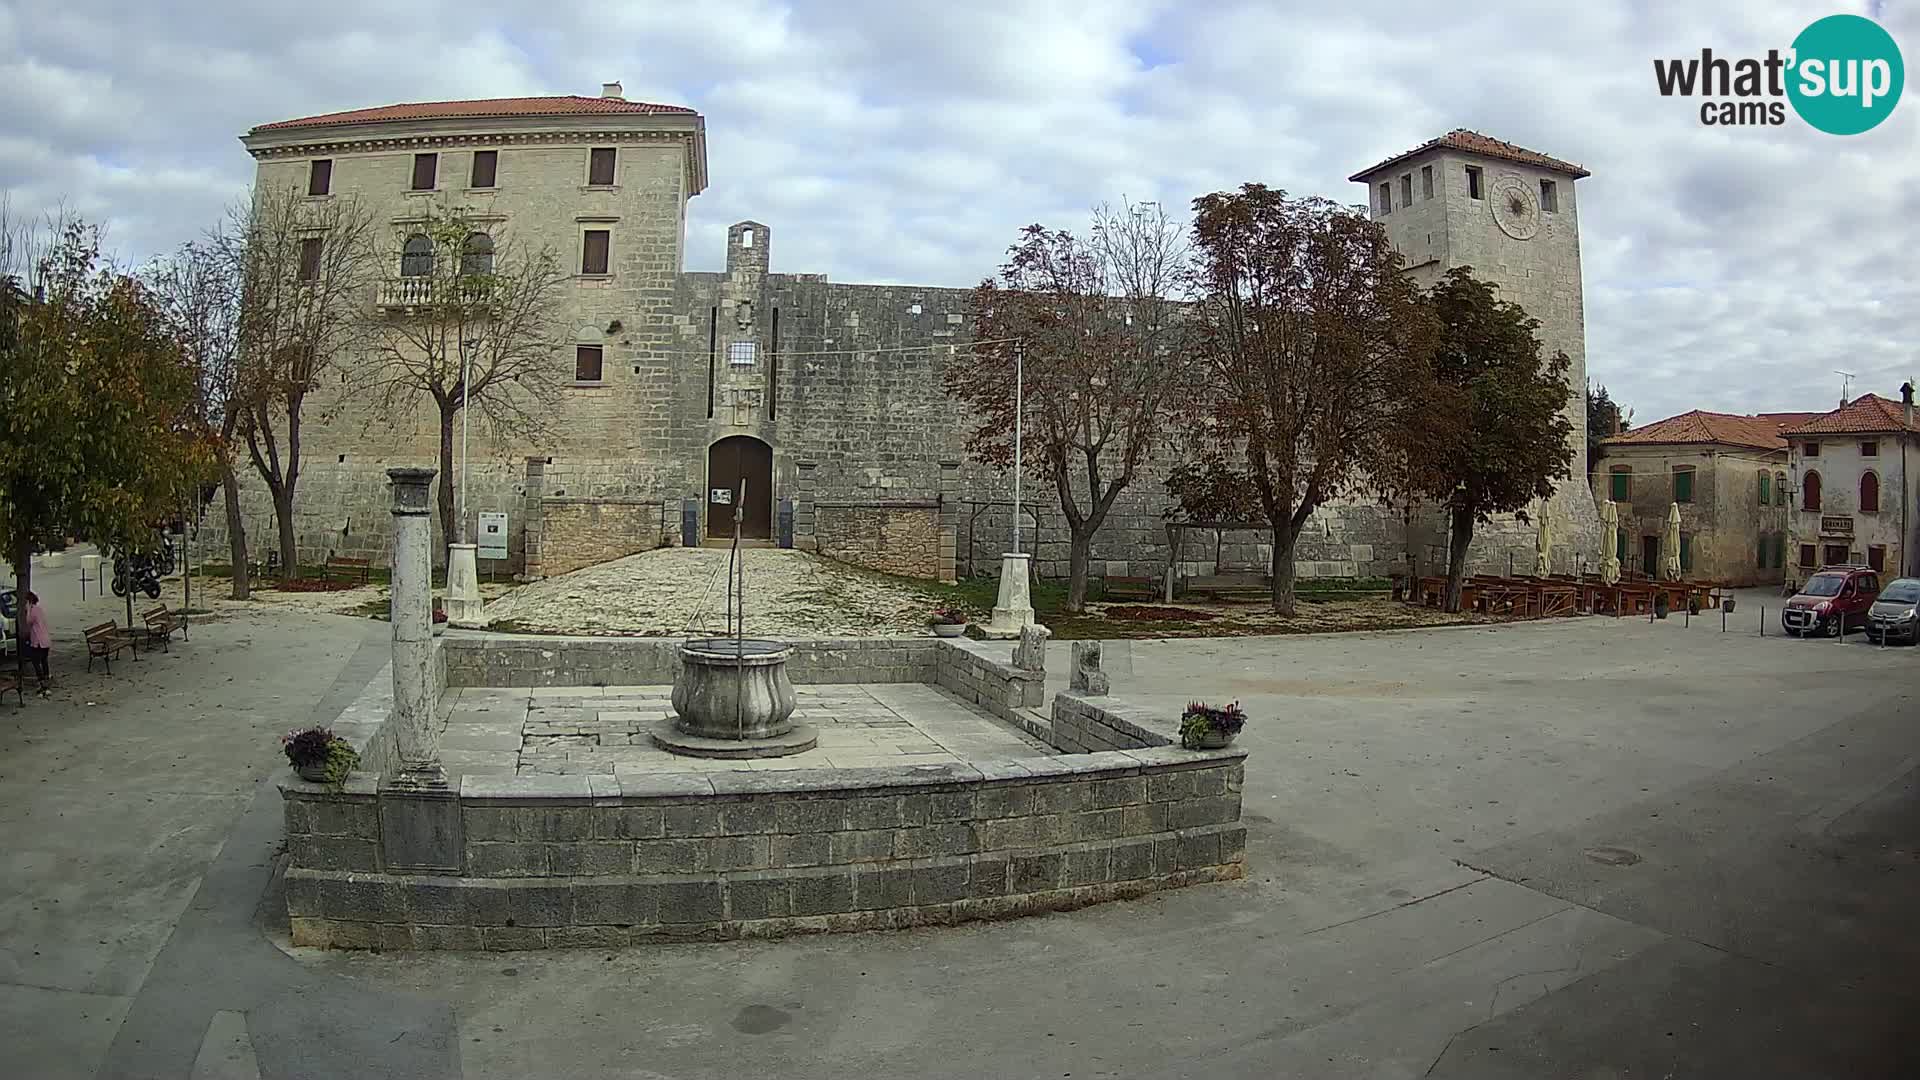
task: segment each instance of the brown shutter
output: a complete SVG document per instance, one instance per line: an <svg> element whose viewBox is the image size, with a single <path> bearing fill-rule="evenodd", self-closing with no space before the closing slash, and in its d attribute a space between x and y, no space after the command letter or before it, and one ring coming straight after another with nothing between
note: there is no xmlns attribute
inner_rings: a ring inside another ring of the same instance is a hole
<svg viewBox="0 0 1920 1080"><path fill-rule="evenodd" d="M476 188L491 188L496 186L498 152L493 150L474 151L470 186Z"/></svg>
<svg viewBox="0 0 1920 1080"><path fill-rule="evenodd" d="M603 349L599 346L580 345L576 347L576 369L575 380L581 382L597 382L603 379Z"/></svg>
<svg viewBox="0 0 1920 1080"><path fill-rule="evenodd" d="M331 168L332 164L331 159L319 159L311 161L308 195L313 196L324 196L330 193Z"/></svg>
<svg viewBox="0 0 1920 1080"><path fill-rule="evenodd" d="M422 191L435 189L437 174L437 153L419 153L414 156L411 190Z"/></svg>
<svg viewBox="0 0 1920 1080"><path fill-rule="evenodd" d="M589 184L593 186L612 186L615 181L616 148L594 148L590 152Z"/></svg>
<svg viewBox="0 0 1920 1080"><path fill-rule="evenodd" d="M590 230L585 232L582 266L582 274L608 274L610 233L606 230Z"/></svg>

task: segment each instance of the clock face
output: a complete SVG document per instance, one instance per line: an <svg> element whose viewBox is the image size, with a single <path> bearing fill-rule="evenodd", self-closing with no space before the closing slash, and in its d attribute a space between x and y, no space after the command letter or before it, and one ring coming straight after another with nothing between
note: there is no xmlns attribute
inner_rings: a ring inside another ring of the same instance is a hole
<svg viewBox="0 0 1920 1080"><path fill-rule="evenodd" d="M1507 176L1495 181L1490 192L1491 209L1494 219L1503 232L1517 240L1529 240L1541 230L1541 219L1537 198L1528 184L1519 177Z"/></svg>

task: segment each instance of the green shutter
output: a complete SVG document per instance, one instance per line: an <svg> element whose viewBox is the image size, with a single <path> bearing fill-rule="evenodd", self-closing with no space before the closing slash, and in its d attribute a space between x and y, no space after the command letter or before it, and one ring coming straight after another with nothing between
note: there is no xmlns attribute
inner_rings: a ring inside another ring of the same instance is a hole
<svg viewBox="0 0 1920 1080"><path fill-rule="evenodd" d="M1759 503L1763 506L1769 505L1771 501L1771 475L1763 471L1759 476Z"/></svg>
<svg viewBox="0 0 1920 1080"><path fill-rule="evenodd" d="M1763 533L1759 538L1758 546L1757 567L1764 570L1767 566L1769 551L1769 537Z"/></svg>
<svg viewBox="0 0 1920 1080"><path fill-rule="evenodd" d="M1692 566L1691 534L1680 534L1680 566L1683 571L1690 570Z"/></svg>
<svg viewBox="0 0 1920 1080"><path fill-rule="evenodd" d="M1682 503L1691 503L1693 499L1693 483L1694 475L1691 470L1676 470L1673 475L1674 479L1674 501Z"/></svg>
<svg viewBox="0 0 1920 1080"><path fill-rule="evenodd" d="M1617 502L1627 501L1629 497L1629 483L1630 473L1624 472L1613 472L1611 476L1611 500Z"/></svg>
<svg viewBox="0 0 1920 1080"><path fill-rule="evenodd" d="M1624 530L1617 532L1617 545L1616 558L1624 563L1627 557L1627 536Z"/></svg>

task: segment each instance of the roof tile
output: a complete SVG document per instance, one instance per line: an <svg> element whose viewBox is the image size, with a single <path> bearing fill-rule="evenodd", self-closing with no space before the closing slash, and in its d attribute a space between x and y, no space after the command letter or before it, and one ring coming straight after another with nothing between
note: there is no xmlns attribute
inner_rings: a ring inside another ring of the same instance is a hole
<svg viewBox="0 0 1920 1080"><path fill-rule="evenodd" d="M1906 422L1903 404L1869 393L1830 412L1816 415L1785 430L1787 435L1870 433L1896 433L1902 431L1920 432L1920 421Z"/></svg>
<svg viewBox="0 0 1920 1080"><path fill-rule="evenodd" d="M605 114L653 114L696 115L695 110L681 106L632 101L616 98L565 95L398 104L337 112L281 121L257 126L252 131L260 132L299 128L427 119L523 117Z"/></svg>
<svg viewBox="0 0 1920 1080"><path fill-rule="evenodd" d="M1780 436L1784 428L1807 421L1818 414L1804 413L1775 413L1755 415L1726 414L1694 410L1655 422L1634 430L1604 438L1602 442L1608 445L1661 445L1714 443L1770 450L1786 449L1788 443Z"/></svg>
<svg viewBox="0 0 1920 1080"><path fill-rule="evenodd" d="M1466 129L1456 129L1352 175L1349 181L1360 181L1375 173L1428 150L1441 147L1466 151L1570 174L1577 179L1591 176L1590 172L1581 166L1509 143Z"/></svg>

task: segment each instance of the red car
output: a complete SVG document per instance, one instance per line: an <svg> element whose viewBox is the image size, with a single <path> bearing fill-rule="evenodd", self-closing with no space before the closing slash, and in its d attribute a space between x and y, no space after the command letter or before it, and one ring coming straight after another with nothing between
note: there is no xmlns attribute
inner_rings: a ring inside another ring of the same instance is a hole
<svg viewBox="0 0 1920 1080"><path fill-rule="evenodd" d="M1829 566L1812 575L1781 612L1782 629L1791 637L1804 633L1837 636L1845 629L1867 628L1869 610L1880 592L1881 585L1878 573L1870 568L1857 566Z"/></svg>

